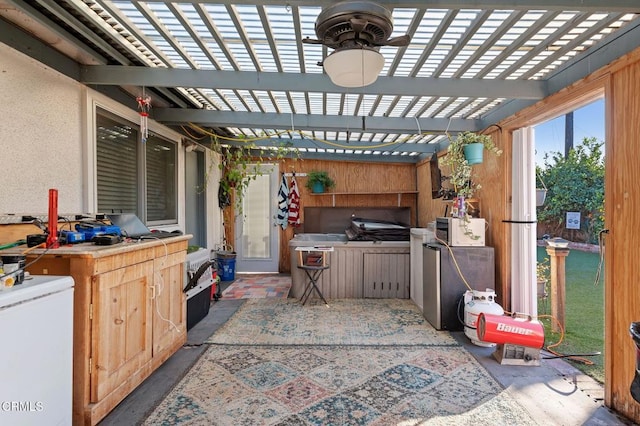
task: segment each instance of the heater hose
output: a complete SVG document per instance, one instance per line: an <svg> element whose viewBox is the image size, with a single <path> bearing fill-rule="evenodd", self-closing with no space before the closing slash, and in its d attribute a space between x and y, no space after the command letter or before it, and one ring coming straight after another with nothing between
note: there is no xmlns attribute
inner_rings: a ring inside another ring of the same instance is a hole
<svg viewBox="0 0 640 426"><path fill-rule="evenodd" d="M564 338L564 328L560 322L554 317L550 315L540 315L539 318L548 318L555 321L560 330L560 339L555 344L547 345L544 349L558 358L566 358L571 360L577 362L581 363L585 365L594 365L594 362L583 357L585 356L595 356L599 355L599 353L584 355L576 354L578 355L570 355L559 353L550 348L555 348L561 344Z"/></svg>

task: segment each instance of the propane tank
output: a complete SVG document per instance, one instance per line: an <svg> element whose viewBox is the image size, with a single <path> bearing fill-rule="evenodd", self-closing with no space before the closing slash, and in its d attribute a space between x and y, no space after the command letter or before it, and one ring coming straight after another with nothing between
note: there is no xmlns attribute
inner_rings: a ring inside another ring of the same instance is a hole
<svg viewBox="0 0 640 426"><path fill-rule="evenodd" d="M482 312L495 315L504 315L504 310L499 304L495 303L495 292L491 289L486 289L486 291L468 290L464 296L464 327L465 335L470 339L472 343L478 346L489 347L493 347L497 344L490 342L484 342L479 340L477 332L478 318Z"/></svg>

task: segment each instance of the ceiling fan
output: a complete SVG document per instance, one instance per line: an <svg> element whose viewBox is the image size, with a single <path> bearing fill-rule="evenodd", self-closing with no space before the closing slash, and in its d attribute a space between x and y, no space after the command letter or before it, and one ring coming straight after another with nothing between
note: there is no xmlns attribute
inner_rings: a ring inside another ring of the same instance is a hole
<svg viewBox="0 0 640 426"><path fill-rule="evenodd" d="M315 29L317 39L304 38L301 42L311 44L321 44L335 50L319 65L324 67L333 82L339 86L348 87L361 87L373 83L384 65L384 59L378 51L381 46L392 46L399 47L408 45L411 39L409 35L390 38L393 28L393 21L391 11L376 3L368 1L344 1L329 6L323 9L316 20Z"/></svg>

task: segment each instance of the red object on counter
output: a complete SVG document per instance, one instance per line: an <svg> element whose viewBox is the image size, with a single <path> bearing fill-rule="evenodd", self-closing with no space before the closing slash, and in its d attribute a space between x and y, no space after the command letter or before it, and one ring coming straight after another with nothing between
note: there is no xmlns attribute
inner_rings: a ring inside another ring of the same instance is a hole
<svg viewBox="0 0 640 426"><path fill-rule="evenodd" d="M542 348L544 344L544 329L541 323L533 320L529 317L524 318L518 316L496 315L481 313L478 318L477 334L480 341L501 344L510 344L535 348Z"/></svg>
<svg viewBox="0 0 640 426"><path fill-rule="evenodd" d="M57 226L58 222L58 189L49 189L49 199L48 222L48 234L46 244L46 248L59 248L58 234L58 230Z"/></svg>

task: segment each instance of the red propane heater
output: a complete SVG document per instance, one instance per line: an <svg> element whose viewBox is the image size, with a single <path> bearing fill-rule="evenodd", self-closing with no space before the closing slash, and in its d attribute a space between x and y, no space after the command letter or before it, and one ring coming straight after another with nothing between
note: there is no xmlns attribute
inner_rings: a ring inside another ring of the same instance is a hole
<svg viewBox="0 0 640 426"><path fill-rule="evenodd" d="M478 319L477 331L479 340L499 344L494 355L501 364L516 365L540 365L540 350L544 344L544 329L541 323L534 320L528 315L514 314L510 316L481 313Z"/></svg>

